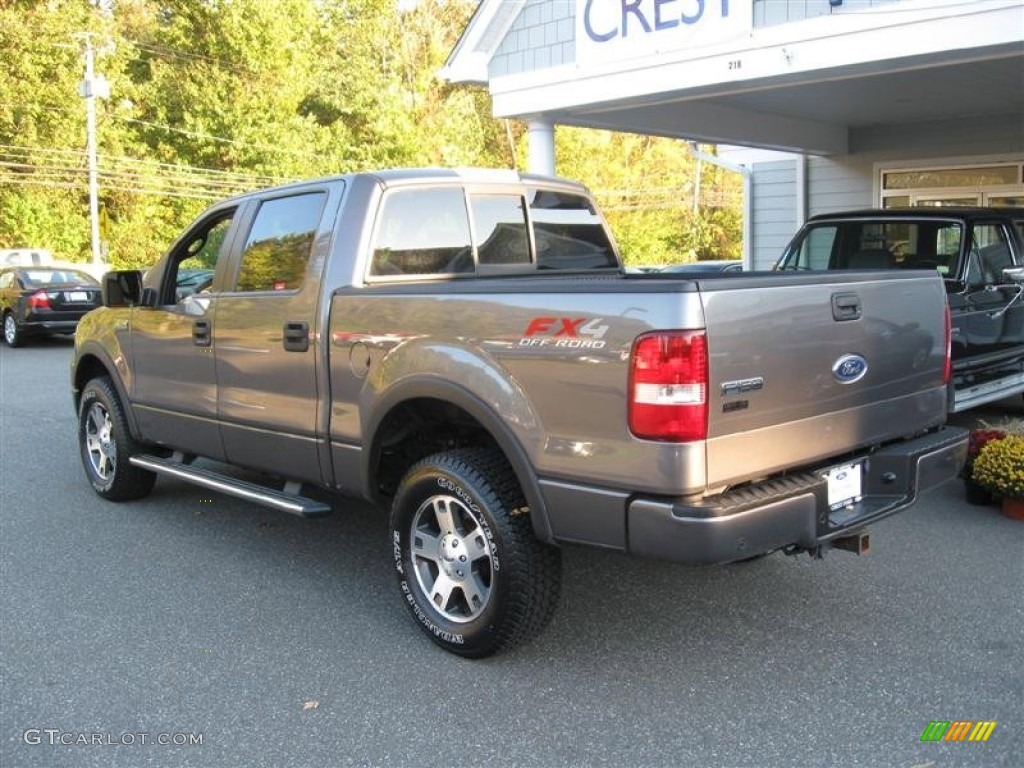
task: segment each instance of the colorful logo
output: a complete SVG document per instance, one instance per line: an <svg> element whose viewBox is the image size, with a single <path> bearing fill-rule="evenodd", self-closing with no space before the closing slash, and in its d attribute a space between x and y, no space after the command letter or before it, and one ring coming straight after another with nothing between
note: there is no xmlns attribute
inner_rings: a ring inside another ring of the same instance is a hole
<svg viewBox="0 0 1024 768"><path fill-rule="evenodd" d="M951 741L961 741L984 742L988 740L997 725L997 721L930 721L920 740L924 742Z"/></svg>

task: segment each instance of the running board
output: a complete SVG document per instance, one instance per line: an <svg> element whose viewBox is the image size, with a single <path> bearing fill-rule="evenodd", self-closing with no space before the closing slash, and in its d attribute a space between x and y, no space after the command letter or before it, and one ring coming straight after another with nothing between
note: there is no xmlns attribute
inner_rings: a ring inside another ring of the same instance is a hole
<svg viewBox="0 0 1024 768"><path fill-rule="evenodd" d="M288 483L285 490L277 490L228 476L209 470L193 467L172 459L165 459L150 455L139 455L128 458L132 465L160 474L177 478L196 485L253 502L268 507L304 517L324 515L331 511L331 506L300 495L290 490L292 487L299 488L298 484Z"/></svg>
<svg viewBox="0 0 1024 768"><path fill-rule="evenodd" d="M954 404L952 410L954 414L977 406L1005 399L1024 392L1024 371L983 383L958 389L954 388Z"/></svg>

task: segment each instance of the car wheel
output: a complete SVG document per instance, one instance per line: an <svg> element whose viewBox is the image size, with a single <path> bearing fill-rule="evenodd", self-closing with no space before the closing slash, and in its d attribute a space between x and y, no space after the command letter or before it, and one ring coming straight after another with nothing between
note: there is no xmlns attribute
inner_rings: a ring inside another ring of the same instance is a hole
<svg viewBox="0 0 1024 768"><path fill-rule="evenodd" d="M522 492L509 464L497 450L469 449L436 454L419 462L403 477L391 511L391 530L394 560L402 599L422 630L437 644L456 655L480 658L509 648L538 634L550 620L557 603L561 579L561 554L559 550L536 539Z"/></svg>
<svg viewBox="0 0 1024 768"><path fill-rule="evenodd" d="M24 336L12 312L8 312L4 314L3 323L3 334L4 340L10 348L14 348L22 346L24 342Z"/></svg>
<svg viewBox="0 0 1024 768"><path fill-rule="evenodd" d="M78 433L81 457L89 483L99 495L109 500L120 501L140 498L150 493L156 478L155 474L132 465L129 461L130 456L143 452L142 446L131 437L120 400L109 378L102 377L90 380L83 390L79 408L79 422Z"/></svg>

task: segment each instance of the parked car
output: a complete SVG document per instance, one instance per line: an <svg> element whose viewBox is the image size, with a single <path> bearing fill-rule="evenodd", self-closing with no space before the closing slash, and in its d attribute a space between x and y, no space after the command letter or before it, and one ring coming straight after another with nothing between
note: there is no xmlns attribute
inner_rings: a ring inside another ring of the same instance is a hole
<svg viewBox="0 0 1024 768"><path fill-rule="evenodd" d="M1024 393L1024 208L942 207L914 208L839 212L814 216L797 233L775 266L776 270L893 270L892 275L914 269L935 270L942 276L951 317L952 377L951 410L957 412Z"/></svg>
<svg viewBox="0 0 1024 768"><path fill-rule="evenodd" d="M74 334L81 317L101 304L100 286L97 280L85 272L66 268L24 266L0 268L0 314L3 320L3 340L11 347L21 346L28 337L50 334Z"/></svg>
<svg viewBox="0 0 1024 768"><path fill-rule="evenodd" d="M742 261L736 260L704 260L693 262L668 265L662 268L659 272L668 273L682 273L689 274L699 272L735 272L742 271L743 266Z"/></svg>
<svg viewBox="0 0 1024 768"><path fill-rule="evenodd" d="M211 289L215 272L211 269L183 269L178 272L176 283L176 296L179 301L190 295L196 294Z"/></svg>

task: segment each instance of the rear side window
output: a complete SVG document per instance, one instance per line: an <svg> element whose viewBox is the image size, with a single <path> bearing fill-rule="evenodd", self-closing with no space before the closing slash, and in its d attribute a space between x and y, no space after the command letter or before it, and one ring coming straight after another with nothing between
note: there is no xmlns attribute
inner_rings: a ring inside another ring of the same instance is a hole
<svg viewBox="0 0 1024 768"><path fill-rule="evenodd" d="M326 198L326 192L316 192L263 201L257 212L244 249L235 290L241 292L294 290L301 287Z"/></svg>
<svg viewBox="0 0 1024 768"><path fill-rule="evenodd" d="M617 263L614 251L598 214L587 198L573 194L533 188L530 194L529 210L534 229L537 268L568 270L616 267Z"/></svg>
<svg viewBox="0 0 1024 768"><path fill-rule="evenodd" d="M797 251L791 255L784 266L785 268L807 270L821 270L828 269L837 234L837 227L832 225L811 228L800 243Z"/></svg>
<svg viewBox="0 0 1024 768"><path fill-rule="evenodd" d="M381 214L370 270L372 276L435 275L473 273L474 265L469 223L464 195L461 188L395 190L387 196Z"/></svg>

